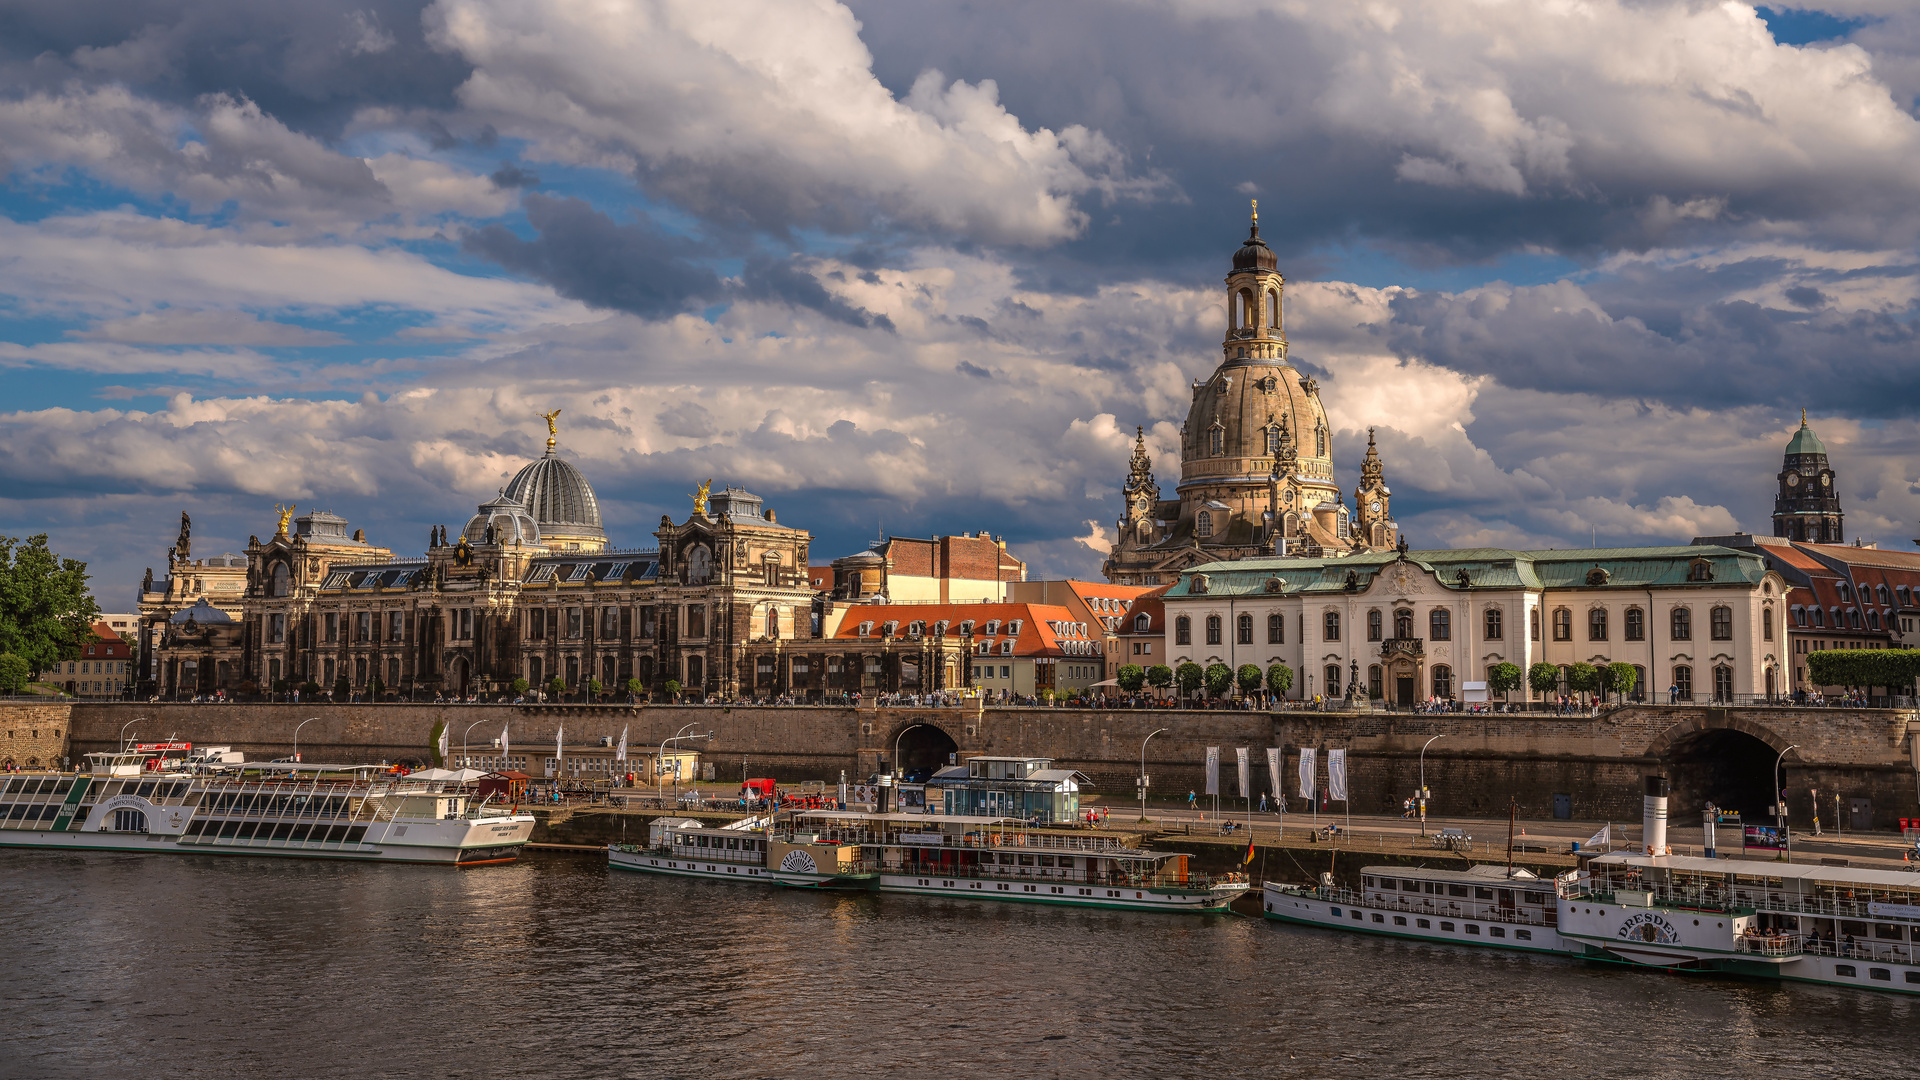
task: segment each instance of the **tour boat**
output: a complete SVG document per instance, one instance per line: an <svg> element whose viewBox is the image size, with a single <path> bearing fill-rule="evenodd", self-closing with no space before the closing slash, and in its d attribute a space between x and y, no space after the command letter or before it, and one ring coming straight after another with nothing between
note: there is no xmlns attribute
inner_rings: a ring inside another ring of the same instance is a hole
<svg viewBox="0 0 1920 1080"><path fill-rule="evenodd" d="M1188 871L1188 854L1127 849L1114 837L1055 830L1034 830L1001 818L933 814L802 811L711 827L689 819L656 821L648 846L615 844L608 847L612 867L651 873L812 889L839 889L1157 911L1219 912L1250 888L1246 875L1208 877Z"/></svg>
<svg viewBox="0 0 1920 1080"><path fill-rule="evenodd" d="M533 815L476 802L463 788L440 781L411 780L371 766L321 765L286 762L221 764L200 772L161 772L146 767L152 751L89 754L86 772L13 775L0 780L0 848L53 848L71 850L267 856L401 862L470 866L513 861L532 834Z"/></svg>
<svg viewBox="0 0 1920 1080"><path fill-rule="evenodd" d="M1263 912L1268 919L1433 941L1554 953L1584 959L1681 972L1721 973L1920 994L1920 872L1673 855L1665 840L1668 790L1665 778L1651 777L1644 798L1645 822L1640 850L1597 854L1550 881L1523 870L1485 864L1454 871L1379 865L1363 867L1360 890L1339 887L1327 873L1316 888L1268 882L1263 889Z"/></svg>

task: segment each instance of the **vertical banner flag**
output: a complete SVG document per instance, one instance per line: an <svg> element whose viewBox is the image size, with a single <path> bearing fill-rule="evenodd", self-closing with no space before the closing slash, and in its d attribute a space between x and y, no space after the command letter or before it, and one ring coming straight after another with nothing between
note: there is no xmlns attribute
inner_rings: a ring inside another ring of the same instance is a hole
<svg viewBox="0 0 1920 1080"><path fill-rule="evenodd" d="M1205 765L1206 771L1206 795L1217 795L1219 791L1219 747L1207 747Z"/></svg>
<svg viewBox="0 0 1920 1080"><path fill-rule="evenodd" d="M502 733L499 740L499 750L501 758L501 768L504 769L508 767L506 757L509 752L509 725L503 724Z"/></svg>
<svg viewBox="0 0 1920 1080"><path fill-rule="evenodd" d="M450 725L442 725L438 746L439 754L443 767L446 763L450 749ZM462 768L466 763L462 761Z"/></svg>
<svg viewBox="0 0 1920 1080"><path fill-rule="evenodd" d="M628 728L624 725L622 733L617 749L615 760L623 762L627 761L628 732Z"/></svg>
<svg viewBox="0 0 1920 1080"><path fill-rule="evenodd" d="M1345 748L1330 749L1327 763L1329 782L1329 799L1333 801L1347 801L1349 797Z"/></svg>
<svg viewBox="0 0 1920 1080"><path fill-rule="evenodd" d="M556 753L555 757L556 765L562 759L563 753L563 742L564 728L562 727L556 730Z"/></svg>
<svg viewBox="0 0 1920 1080"><path fill-rule="evenodd" d="M1313 748L1301 748L1300 753L1299 767L1300 797L1312 800L1315 795L1315 783L1317 760L1317 750Z"/></svg>
<svg viewBox="0 0 1920 1080"><path fill-rule="evenodd" d="M1274 798L1284 808L1284 790L1282 779L1281 750L1276 747L1270 747L1266 751L1270 777L1271 791Z"/></svg>
<svg viewBox="0 0 1920 1080"><path fill-rule="evenodd" d="M1250 748L1237 748L1237 757L1239 794L1243 799L1251 797L1250 764Z"/></svg>

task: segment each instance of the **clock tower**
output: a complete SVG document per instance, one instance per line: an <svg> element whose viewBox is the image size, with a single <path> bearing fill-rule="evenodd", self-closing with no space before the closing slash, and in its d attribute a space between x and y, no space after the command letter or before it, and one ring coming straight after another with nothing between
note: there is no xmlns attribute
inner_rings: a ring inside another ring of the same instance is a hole
<svg viewBox="0 0 1920 1080"><path fill-rule="evenodd" d="M1373 428L1368 428L1369 439L1361 470L1360 481L1355 491L1358 525L1356 531L1361 541L1367 546L1376 550L1384 550L1395 546L1398 542L1397 525L1391 515L1389 489L1384 481L1384 470L1376 449Z"/></svg>
<svg viewBox="0 0 1920 1080"><path fill-rule="evenodd" d="M1842 524L1844 515L1839 502L1834 473L1829 466L1826 448L1808 425L1803 408L1802 422L1786 448L1782 470L1778 475L1778 488L1773 516L1774 535L1802 542L1839 544L1844 542Z"/></svg>

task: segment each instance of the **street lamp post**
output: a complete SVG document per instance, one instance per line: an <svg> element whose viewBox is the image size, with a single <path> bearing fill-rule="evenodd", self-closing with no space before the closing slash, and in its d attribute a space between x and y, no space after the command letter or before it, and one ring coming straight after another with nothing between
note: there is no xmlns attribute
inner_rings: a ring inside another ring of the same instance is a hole
<svg viewBox="0 0 1920 1080"><path fill-rule="evenodd" d="M1776 823L1785 844L1785 860L1791 863L1791 842L1785 819L1784 790L1782 771L1784 756L1787 752L1797 748L1797 744L1791 744L1780 751L1776 759L1774 794L1776 801L1775 809Z"/></svg>
<svg viewBox="0 0 1920 1080"><path fill-rule="evenodd" d="M476 721L468 726L463 733L462 746L462 769L469 767L470 758L468 752L468 737L473 727L483 723L489 722L489 720Z"/></svg>
<svg viewBox="0 0 1920 1080"><path fill-rule="evenodd" d="M123 752L127 749L128 743L126 739L126 731L128 727L145 719L144 717L137 717L124 724L119 735L119 739Z"/></svg>
<svg viewBox="0 0 1920 1080"><path fill-rule="evenodd" d="M297 764L300 760L298 748L298 735L301 728L307 723L312 722L319 717L311 717L300 722L296 727L293 737L293 759Z"/></svg>
<svg viewBox="0 0 1920 1080"><path fill-rule="evenodd" d="M1148 785L1148 776L1145 769L1145 760L1147 744L1151 738L1170 729L1162 728L1151 733L1143 739L1141 757L1141 766L1138 783L1140 792L1141 808L1140 823L1146 823L1146 801Z"/></svg>
<svg viewBox="0 0 1920 1080"><path fill-rule="evenodd" d="M656 757L656 771L657 777L660 769L660 757L664 755L664 749L666 745L685 739L706 739L710 741L714 738L714 733L710 731L705 734L684 735L678 734L663 741L661 745L660 755ZM677 805L679 775L676 768L675 775L675 800ZM694 724L689 724L681 729L682 733L689 727L698 726Z"/></svg>
<svg viewBox="0 0 1920 1080"><path fill-rule="evenodd" d="M1416 797L1419 809L1420 835L1425 837L1425 831L1428 791L1424 781L1424 755L1428 746L1439 738L1445 737L1446 732L1429 738L1423 745L1420 756L1419 766L1420 789Z"/></svg>

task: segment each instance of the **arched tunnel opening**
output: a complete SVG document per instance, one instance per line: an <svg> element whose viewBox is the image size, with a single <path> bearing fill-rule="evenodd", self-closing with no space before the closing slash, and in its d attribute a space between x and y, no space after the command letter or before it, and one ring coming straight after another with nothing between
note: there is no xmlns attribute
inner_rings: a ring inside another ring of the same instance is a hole
<svg viewBox="0 0 1920 1080"><path fill-rule="evenodd" d="M1708 802L1721 809L1739 811L1744 822L1770 822L1775 795L1773 776L1778 753L1761 739L1737 730L1719 729L1697 733L1677 742L1669 754L1673 790L1669 816L1675 823L1696 821Z"/></svg>
<svg viewBox="0 0 1920 1080"><path fill-rule="evenodd" d="M899 735L896 767L904 770L909 780L919 782L949 763L958 750L957 744L943 729L931 724L922 723L906 729Z"/></svg>

